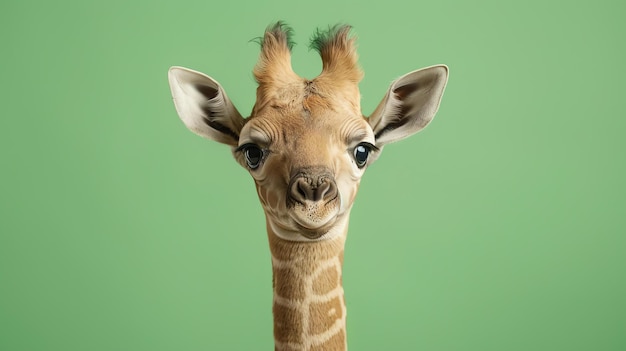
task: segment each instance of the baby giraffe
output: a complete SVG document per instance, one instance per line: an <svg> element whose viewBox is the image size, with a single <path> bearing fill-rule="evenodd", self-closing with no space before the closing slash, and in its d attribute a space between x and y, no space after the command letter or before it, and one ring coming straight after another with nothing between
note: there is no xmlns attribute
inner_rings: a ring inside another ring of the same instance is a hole
<svg viewBox="0 0 626 351"><path fill-rule="evenodd" d="M235 160L252 175L266 218L266 227L272 259L274 340L276 350L346 350L346 308L342 283L343 255L350 213L363 172L379 155L385 145L407 137L423 129L433 118L438 109L448 77L446 65L438 65L411 72L394 81L378 106L368 118L361 113L358 85L363 75L357 61L355 40L350 34L350 26L337 26L316 33L311 40L311 47L320 53L323 64L322 72L314 79L301 78L291 68L292 29L280 22L267 29L260 41L261 53L253 72L258 84L256 102L249 117L244 119L216 80L199 72L180 67L172 67L169 71L169 83L178 115L190 130L204 137L230 146Z"/></svg>

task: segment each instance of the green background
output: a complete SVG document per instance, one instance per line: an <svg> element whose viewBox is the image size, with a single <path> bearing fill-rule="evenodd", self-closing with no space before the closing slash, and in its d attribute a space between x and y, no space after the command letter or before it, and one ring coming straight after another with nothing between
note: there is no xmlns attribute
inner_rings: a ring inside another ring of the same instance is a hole
<svg viewBox="0 0 626 351"><path fill-rule="evenodd" d="M393 79L411 70L439 63L448 64L452 74L435 122L418 135L388 147L364 177L352 215L345 260L344 283L348 307L348 337L351 350L626 350L626 170L625 55L626 9L621 1L444 1L317 1L196 1L4 2L0 7L0 118L2 178L0 184L0 350L273 350L270 259L262 212L249 175L232 160L227 147L192 135L177 118L165 75L169 66L180 65L203 71L221 82L242 113L250 113L256 88L251 72L258 55L258 45L250 42L275 20L284 19L296 30L293 68L302 76L313 77L321 70L320 58L305 47L315 28L339 22L353 24L365 77L361 84L364 114L370 114Z"/></svg>

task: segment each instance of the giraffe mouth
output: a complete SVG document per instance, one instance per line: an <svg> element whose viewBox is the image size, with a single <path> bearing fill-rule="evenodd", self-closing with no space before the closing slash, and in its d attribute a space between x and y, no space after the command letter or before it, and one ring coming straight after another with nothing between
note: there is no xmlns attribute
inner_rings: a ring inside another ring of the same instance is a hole
<svg viewBox="0 0 626 351"><path fill-rule="evenodd" d="M309 227L298 224L295 220L291 220L289 224L282 222L273 220L268 218L268 224L273 234L282 239L288 241L303 242L331 240L345 233L346 226L345 216L340 215L334 220L326 226L313 229Z"/></svg>
<svg viewBox="0 0 626 351"><path fill-rule="evenodd" d="M334 227L339 214L339 201L338 196L329 201L323 202L318 201L314 202L306 201L302 203L296 203L292 205L290 216L299 232L308 239L316 239L321 237Z"/></svg>
<svg viewBox="0 0 626 351"><path fill-rule="evenodd" d="M279 217L266 214L267 219L273 233L282 239L289 241L311 241L330 240L342 235L345 231L349 214L341 211L341 197L337 196L331 203L305 204L290 204L286 213Z"/></svg>

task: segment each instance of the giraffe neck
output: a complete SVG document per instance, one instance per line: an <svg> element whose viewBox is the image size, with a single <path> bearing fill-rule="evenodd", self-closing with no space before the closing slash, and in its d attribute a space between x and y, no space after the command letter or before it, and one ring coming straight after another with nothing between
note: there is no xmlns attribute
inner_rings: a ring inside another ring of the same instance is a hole
<svg viewBox="0 0 626 351"><path fill-rule="evenodd" d="M281 239L272 232L268 224L268 234L272 259L273 281L273 309L275 350L300 350L304 351L323 350L331 351L347 349L346 336L346 309L342 284L342 271L345 234L330 240L315 242L292 242Z"/></svg>

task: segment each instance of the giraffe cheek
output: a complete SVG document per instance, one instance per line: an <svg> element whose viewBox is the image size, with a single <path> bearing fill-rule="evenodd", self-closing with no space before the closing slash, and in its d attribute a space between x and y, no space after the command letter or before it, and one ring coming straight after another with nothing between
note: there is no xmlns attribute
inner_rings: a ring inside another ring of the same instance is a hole
<svg viewBox="0 0 626 351"><path fill-rule="evenodd" d="M351 179L341 179L338 183L339 191L341 195L340 213L348 212L355 200L359 187L360 179L355 180Z"/></svg>
<svg viewBox="0 0 626 351"><path fill-rule="evenodd" d="M261 203L266 212L277 214L276 213L284 212L285 204L285 197L284 192L279 191L267 185L262 185L257 182L257 192Z"/></svg>
<svg viewBox="0 0 626 351"><path fill-rule="evenodd" d="M279 196L276 191L269 191L269 189L266 193L267 204L273 209L277 210L283 201L284 203L283 197Z"/></svg>

